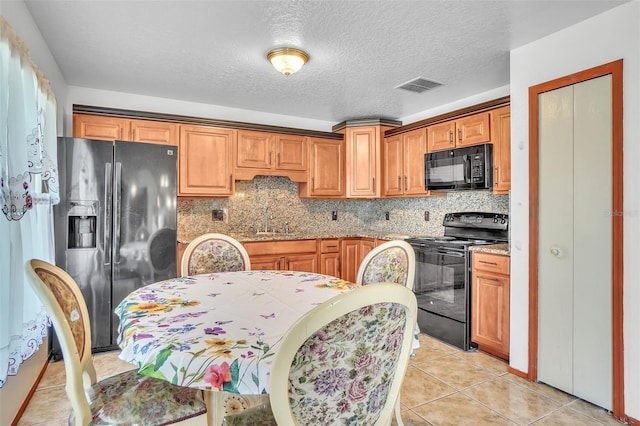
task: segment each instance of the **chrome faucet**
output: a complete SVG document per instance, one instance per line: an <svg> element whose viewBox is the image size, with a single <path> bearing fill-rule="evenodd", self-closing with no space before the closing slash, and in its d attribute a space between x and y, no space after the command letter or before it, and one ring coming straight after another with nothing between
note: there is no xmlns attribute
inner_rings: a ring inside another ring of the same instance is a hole
<svg viewBox="0 0 640 426"><path fill-rule="evenodd" d="M272 211L270 207L266 207L264 211L263 220L263 228L264 232L269 232L269 220L274 218L273 217Z"/></svg>

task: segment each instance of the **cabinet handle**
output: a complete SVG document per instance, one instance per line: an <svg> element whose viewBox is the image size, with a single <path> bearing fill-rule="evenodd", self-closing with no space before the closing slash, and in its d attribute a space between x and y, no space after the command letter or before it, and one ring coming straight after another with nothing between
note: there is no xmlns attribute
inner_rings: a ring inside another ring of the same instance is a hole
<svg viewBox="0 0 640 426"><path fill-rule="evenodd" d="M499 265L495 262L491 262L485 261L480 260L479 263L490 265L497 266Z"/></svg>
<svg viewBox="0 0 640 426"><path fill-rule="evenodd" d="M407 182L408 180L406 174L404 177L404 189L407 190L408 188Z"/></svg>
<svg viewBox="0 0 640 426"><path fill-rule="evenodd" d="M483 279L493 281L498 282L501 281L497 278L484 275L483 274Z"/></svg>
<svg viewBox="0 0 640 426"><path fill-rule="evenodd" d="M401 177L399 175L398 177L398 188L401 189L402 189Z"/></svg>
<svg viewBox="0 0 640 426"><path fill-rule="evenodd" d="M316 191L315 190L315 177L312 177L312 192Z"/></svg>
<svg viewBox="0 0 640 426"><path fill-rule="evenodd" d="M279 166L281 164L280 159L280 153L278 153L276 159L277 157L277 161L276 166Z"/></svg>
<svg viewBox="0 0 640 426"><path fill-rule="evenodd" d="M269 154L269 158L268 163L271 167L271 161L272 153L270 150Z"/></svg>
<svg viewBox="0 0 640 426"><path fill-rule="evenodd" d="M372 180L372 185L374 192L375 190L375 177L373 177Z"/></svg>
<svg viewBox="0 0 640 426"><path fill-rule="evenodd" d="M461 142L462 140L462 130L460 129L458 129L458 141Z"/></svg>
<svg viewBox="0 0 640 426"><path fill-rule="evenodd" d="M449 140L450 144L453 144L453 132L451 131L449 131Z"/></svg>
<svg viewBox="0 0 640 426"><path fill-rule="evenodd" d="M328 245L330 246L326 246L329 248L337 248L337 245Z"/></svg>
<svg viewBox="0 0 640 426"><path fill-rule="evenodd" d="M340 255L337 259L337 265L338 263L337 267L339 273L341 270L341 260Z"/></svg>
<svg viewBox="0 0 640 426"><path fill-rule="evenodd" d="M495 167L494 172L494 186L497 186L498 184L498 175L499 171L498 167Z"/></svg>
<svg viewBox="0 0 640 426"><path fill-rule="evenodd" d="M233 187L233 176L234 175L230 174L230 184L229 188L232 189Z"/></svg>

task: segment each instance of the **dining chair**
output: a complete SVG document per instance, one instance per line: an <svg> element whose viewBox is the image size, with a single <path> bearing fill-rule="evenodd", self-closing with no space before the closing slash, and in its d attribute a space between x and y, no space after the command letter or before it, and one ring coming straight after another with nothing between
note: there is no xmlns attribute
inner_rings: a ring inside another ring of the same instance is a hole
<svg viewBox="0 0 640 426"><path fill-rule="evenodd" d="M195 425L206 423L206 407L199 390L194 388L180 387L163 380L139 375L136 370L131 370L97 382L96 373L91 354L91 339L89 318L87 307L80 290L73 278L62 269L45 261L33 259L26 264L30 285L43 304L48 313L61 346L66 376L66 393L72 407L68 424L77 426L119 424L162 425L168 424Z"/></svg>
<svg viewBox="0 0 640 426"><path fill-rule="evenodd" d="M229 236L223 234L213 233L209 233L198 237L191 241L187 246L183 255L181 263L181 275L185 276L216 272L239 271L247 271L251 269L249 256L247 252L240 242Z"/></svg>
<svg viewBox="0 0 640 426"><path fill-rule="evenodd" d="M388 282L392 282L403 285L413 291L415 276L415 253L411 245L402 240L392 240L377 246L366 255L360 264L356 278L358 284L365 285L373 283Z"/></svg>
<svg viewBox="0 0 640 426"><path fill-rule="evenodd" d="M398 425L403 424L399 414L399 394L410 356L414 325L417 318L417 303L414 293L408 288L392 283L383 283L373 286L363 286L337 296L317 306L291 326L274 355L270 377L269 403L224 417L223 426L252 424L269 425L322 425L337 424L390 425L395 409Z"/></svg>

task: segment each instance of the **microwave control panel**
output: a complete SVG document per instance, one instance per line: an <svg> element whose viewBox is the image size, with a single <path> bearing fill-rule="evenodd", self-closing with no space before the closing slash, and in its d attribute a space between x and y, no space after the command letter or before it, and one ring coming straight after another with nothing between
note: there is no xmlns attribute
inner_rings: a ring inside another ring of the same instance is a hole
<svg viewBox="0 0 640 426"><path fill-rule="evenodd" d="M483 155L478 154L474 156L471 160L471 182L475 183L484 181L484 160Z"/></svg>

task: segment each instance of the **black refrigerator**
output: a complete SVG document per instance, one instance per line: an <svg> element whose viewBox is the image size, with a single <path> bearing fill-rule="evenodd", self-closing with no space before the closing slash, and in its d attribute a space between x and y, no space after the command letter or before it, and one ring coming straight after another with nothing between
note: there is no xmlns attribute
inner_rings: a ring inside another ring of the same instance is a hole
<svg viewBox="0 0 640 426"><path fill-rule="evenodd" d="M68 138L59 138L57 144L61 202L54 207L54 217L56 264L69 273L80 287L89 311L93 352L115 349L119 322L113 312L114 308L130 292L147 284L176 276L176 231L177 225L176 200L178 150L176 146L124 141L108 141ZM61 359L59 344L54 334L50 340L52 359Z"/></svg>

